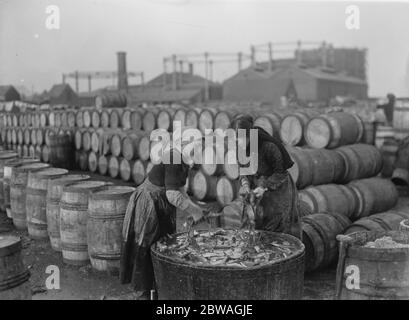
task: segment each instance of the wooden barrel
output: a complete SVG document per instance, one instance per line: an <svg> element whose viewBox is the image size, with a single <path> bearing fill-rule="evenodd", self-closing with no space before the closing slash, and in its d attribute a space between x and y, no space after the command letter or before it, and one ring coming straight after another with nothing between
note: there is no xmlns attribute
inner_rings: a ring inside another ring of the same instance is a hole
<svg viewBox="0 0 409 320"><path fill-rule="evenodd" d="M302 233L302 240L305 246L306 258L306 264L305 268L306 272L314 271L329 266L338 260L338 243L336 239L336 236L343 233L352 222L345 216L337 213L315 213L301 218Z"/></svg>
<svg viewBox="0 0 409 320"><path fill-rule="evenodd" d="M85 129L86 130L82 131L82 149L85 151L90 151L91 149L91 135L93 131Z"/></svg>
<svg viewBox="0 0 409 320"><path fill-rule="evenodd" d="M140 158L143 160L149 159L149 153L150 141L148 136L142 131L140 132L136 132L127 134L122 140L122 154L125 159L130 160Z"/></svg>
<svg viewBox="0 0 409 320"><path fill-rule="evenodd" d="M77 110L76 115L76 125L78 128L82 128L84 127L83 114L83 110Z"/></svg>
<svg viewBox="0 0 409 320"><path fill-rule="evenodd" d="M91 177L87 175L69 174L63 176L59 178L53 179L48 182L46 198L46 209L47 229L48 235L50 239L51 247L56 251L61 251L60 226L60 201L63 189L64 186L75 182L87 180Z"/></svg>
<svg viewBox="0 0 409 320"><path fill-rule="evenodd" d="M114 136L119 133L122 133L118 130L114 129L105 129L100 133L99 134L99 153L105 155L107 155L111 153L111 141Z"/></svg>
<svg viewBox="0 0 409 320"><path fill-rule="evenodd" d="M173 117L173 121L176 122L180 122L181 126L182 127L186 126L186 117L187 109L182 107L176 110Z"/></svg>
<svg viewBox="0 0 409 320"><path fill-rule="evenodd" d="M128 109L124 110L121 116L121 121L122 127L124 130L128 130L132 129L132 123L131 117L133 110L131 109Z"/></svg>
<svg viewBox="0 0 409 320"><path fill-rule="evenodd" d="M203 134L208 130L213 130L214 128L214 119L217 112L217 110L210 108L206 108L201 111L201 112L199 116L198 128Z"/></svg>
<svg viewBox="0 0 409 320"><path fill-rule="evenodd" d="M84 130L76 130L75 134L74 135L74 141L75 149L77 150L81 150L82 148L82 137Z"/></svg>
<svg viewBox="0 0 409 320"><path fill-rule="evenodd" d="M225 130L229 128L230 128L231 121L232 121L236 113L234 111L220 110L216 113L214 120L214 128L217 129Z"/></svg>
<svg viewBox="0 0 409 320"><path fill-rule="evenodd" d="M407 280L409 276L409 272L407 266L409 259L409 248L370 248L363 246L367 243L384 237L391 237L393 241L404 244L409 244L409 236L406 232L394 231L368 231L366 232L358 232L344 236L338 236L341 248L344 248L343 259L339 260L336 281L337 293L336 291L336 298L344 300L409 300L409 286ZM354 266L354 270L359 270L359 286L348 286L350 273L347 266Z"/></svg>
<svg viewBox="0 0 409 320"><path fill-rule="evenodd" d="M112 156L109 158L108 167L108 172L110 176L110 177L115 178L119 177L120 169L120 165L121 158L118 158L114 156Z"/></svg>
<svg viewBox="0 0 409 320"><path fill-rule="evenodd" d="M144 181L147 174L147 165L148 163L146 161L136 160L133 162L132 169L132 180L136 183L134 184L139 185Z"/></svg>
<svg viewBox="0 0 409 320"><path fill-rule="evenodd" d="M111 137L110 144L110 151L113 156L117 157L122 156L122 142L123 138L125 138L127 134L126 133L122 131L118 131Z"/></svg>
<svg viewBox="0 0 409 320"><path fill-rule="evenodd" d="M205 175L200 169L194 175L191 183L191 187L192 187L191 191L193 195L197 200L203 201L216 200L216 193L217 177Z"/></svg>
<svg viewBox="0 0 409 320"><path fill-rule="evenodd" d="M393 121L394 135L396 139L401 140L402 140L409 136L409 102L397 101L395 106L393 110L394 110Z"/></svg>
<svg viewBox="0 0 409 320"><path fill-rule="evenodd" d="M98 109L105 108L118 108L125 107L127 103L126 95L122 93L118 92L108 92L97 95L95 99L95 105Z"/></svg>
<svg viewBox="0 0 409 320"><path fill-rule="evenodd" d="M23 128L18 128L17 131L17 144L21 145L24 144L24 133Z"/></svg>
<svg viewBox="0 0 409 320"><path fill-rule="evenodd" d="M394 138L390 140L386 140L380 149L382 156L383 161L383 165L381 173L383 177L392 177L393 173L395 169L395 164L397 156L398 148L398 143ZM394 181L395 185L398 182Z"/></svg>
<svg viewBox="0 0 409 320"><path fill-rule="evenodd" d="M90 108L87 108L83 109L83 123L85 128L90 128L92 123L92 115L91 117L92 110Z"/></svg>
<svg viewBox="0 0 409 320"><path fill-rule="evenodd" d="M344 158L345 166L345 171L344 175L340 180L340 182L345 183L357 179L361 179L370 177L375 176L381 171L383 164L382 160L382 156L380 152L376 147L366 144L356 144L354 145L344 146L335 150Z"/></svg>
<svg viewBox="0 0 409 320"><path fill-rule="evenodd" d="M132 177L132 169L134 162L133 160L128 161L127 159L123 158L122 157L119 163L119 169L120 173L119 174L120 178L124 181L130 181Z"/></svg>
<svg viewBox="0 0 409 320"><path fill-rule="evenodd" d="M0 211L5 212L6 210L5 197L4 186L4 167L12 160L17 158L17 153L8 151L1 151L0 154Z"/></svg>
<svg viewBox="0 0 409 320"><path fill-rule="evenodd" d="M72 110L70 110L66 112L67 116L67 126L71 128L75 127L76 125L76 111Z"/></svg>
<svg viewBox="0 0 409 320"><path fill-rule="evenodd" d="M28 156L32 158L35 158L35 147L34 145L30 145L28 149Z"/></svg>
<svg viewBox="0 0 409 320"><path fill-rule="evenodd" d="M118 274L122 242L122 226L129 200L135 188L124 186L111 186L99 191L93 192L89 198L88 208L87 235L88 252L92 267L97 270L102 271L106 271L112 274Z"/></svg>
<svg viewBox="0 0 409 320"><path fill-rule="evenodd" d="M60 201L60 229L61 245L63 260L65 263L73 265L83 265L88 263L89 258L88 254L87 239L88 202L91 192L100 190L109 183L101 181L93 181L89 180L66 185L63 189Z"/></svg>
<svg viewBox="0 0 409 320"><path fill-rule="evenodd" d="M75 162L74 159L75 154L74 153L74 146L71 135L66 133L58 133L56 134L50 134L49 139L50 143L49 150L50 152L49 157L49 161L52 166L57 167L68 169L72 169Z"/></svg>
<svg viewBox="0 0 409 320"><path fill-rule="evenodd" d="M49 163L49 157L50 153L49 148L47 145L43 145L42 147L41 145L41 156L40 160L45 163Z"/></svg>
<svg viewBox="0 0 409 320"><path fill-rule="evenodd" d="M121 119L123 110L118 108L116 109L112 109L110 115L109 124L110 128L115 129L120 128L121 126Z"/></svg>
<svg viewBox="0 0 409 320"><path fill-rule="evenodd" d="M9 218L12 218L10 204L10 188L12 172L14 167L20 166L26 164L34 163L39 161L38 159L24 158L26 159L18 158L17 159L13 159L9 160L4 164L3 171L4 176L3 177L3 186L4 206L6 211Z"/></svg>
<svg viewBox="0 0 409 320"><path fill-rule="evenodd" d="M197 110L193 109L189 109L186 113L186 126L193 128L199 128L199 114Z"/></svg>
<svg viewBox="0 0 409 320"><path fill-rule="evenodd" d="M40 113L40 127L44 128L48 126L49 124L49 117L48 112L45 111Z"/></svg>
<svg viewBox="0 0 409 320"><path fill-rule="evenodd" d="M313 148L326 148L330 149L345 145L357 143L361 140L363 132L363 124L360 118L356 115L343 112L334 112L332 113L324 114L314 118L309 121L305 130L305 138L308 145Z"/></svg>
<svg viewBox="0 0 409 320"><path fill-rule="evenodd" d="M29 157L29 145L23 145L22 152L22 156L25 157Z"/></svg>
<svg viewBox="0 0 409 320"><path fill-rule="evenodd" d="M98 158L96 153L92 151L88 153L88 167L89 171L93 172L93 173L97 172L98 168Z"/></svg>
<svg viewBox="0 0 409 320"><path fill-rule="evenodd" d="M352 181L348 186L356 195L358 199L358 205L354 215L351 218L351 220L356 220L363 217L388 210L395 206L398 200L398 193L393 183L388 179L374 177L366 179Z"/></svg>
<svg viewBox="0 0 409 320"><path fill-rule="evenodd" d="M399 230L400 222L404 219L409 218L409 212L399 209L394 209L390 210L359 219L352 224L347 228L344 233L349 234L356 232L367 231L377 231Z"/></svg>
<svg viewBox="0 0 409 320"><path fill-rule="evenodd" d="M377 126L376 130L375 145L377 148L381 148L385 141L394 140L395 140L394 132L394 128L389 126Z"/></svg>
<svg viewBox="0 0 409 320"><path fill-rule="evenodd" d="M26 197L26 188L28 180L28 173L32 171L35 172L49 167L49 164L41 163L33 163L29 164L26 164L19 166L13 168L12 173L10 185L10 202L11 214L13 221L14 226L18 229L21 230L27 229Z"/></svg>
<svg viewBox="0 0 409 320"><path fill-rule="evenodd" d="M31 300L31 287L29 282L30 274L27 268L25 267L21 253L22 247L20 238L15 236L7 235L0 235L0 300Z"/></svg>
<svg viewBox="0 0 409 320"><path fill-rule="evenodd" d="M237 197L239 188L239 181L237 180L231 180L224 176L222 176L218 178L216 186L216 197L218 202L223 206L227 205L231 202Z"/></svg>
<svg viewBox="0 0 409 320"><path fill-rule="evenodd" d="M144 131L149 132L150 132L156 128L157 123L156 118L156 113L153 111L155 110L147 110L144 114L142 120L142 127Z"/></svg>
<svg viewBox="0 0 409 320"><path fill-rule="evenodd" d="M166 130L171 131L172 131L173 125L172 121L173 121L174 110L166 108L159 111L157 115L157 128Z"/></svg>
<svg viewBox="0 0 409 320"><path fill-rule="evenodd" d="M143 124L143 122L142 124L144 112L143 110L139 108L140 109L134 110L132 111L130 117L130 125L131 125L130 129L135 130L142 130Z"/></svg>
<svg viewBox="0 0 409 320"><path fill-rule="evenodd" d="M68 113L67 115L68 110L65 110L61 112L61 127L68 127Z"/></svg>
<svg viewBox="0 0 409 320"><path fill-rule="evenodd" d="M304 188L310 185L317 185L326 184L334 182L338 182L343 175L345 170L345 163L342 157L338 153L331 150L317 149L287 148L294 163L293 167L289 171L298 188Z"/></svg>
<svg viewBox="0 0 409 320"><path fill-rule="evenodd" d="M47 225L46 204L47 190L49 181L67 174L69 170L57 168L49 168L35 172L29 172L26 193L26 208L28 231L29 236L34 239L48 239Z"/></svg>
<svg viewBox="0 0 409 320"><path fill-rule="evenodd" d="M333 213L339 213L350 218L355 214L358 204L357 199L353 191L344 185L326 184L326 185L314 186L298 191L299 199L303 201L310 206L311 211L314 213L328 212Z"/></svg>
<svg viewBox="0 0 409 320"><path fill-rule="evenodd" d="M23 133L24 135L24 143L25 145L29 145L31 142L31 133L30 128L25 128ZM10 142L11 144L11 141Z"/></svg>
<svg viewBox="0 0 409 320"><path fill-rule="evenodd" d="M224 158L223 169L224 175L228 178L232 180L235 180L239 178L239 166L237 160L237 155L235 150L228 150L225 154Z"/></svg>
<svg viewBox="0 0 409 320"><path fill-rule="evenodd" d="M111 110L104 109L106 110L102 110L100 115L101 127L103 128L107 128L109 127L110 111Z"/></svg>
<svg viewBox="0 0 409 320"><path fill-rule="evenodd" d="M107 175L108 173L108 168L109 160L111 156L99 155L98 160L98 172L102 175Z"/></svg>
<svg viewBox="0 0 409 320"><path fill-rule="evenodd" d="M370 121L363 121L363 125L364 129L363 134L361 139L361 143L367 143L365 144L375 145L376 135L376 130L377 126L376 122Z"/></svg>
<svg viewBox="0 0 409 320"><path fill-rule="evenodd" d="M61 119L62 112L60 111L55 111L55 127L61 127L62 123L62 117Z"/></svg>
<svg viewBox="0 0 409 320"><path fill-rule="evenodd" d="M224 144L217 144L214 146L204 147L202 156L203 156L201 167L203 173L209 176L220 176L223 172L223 164L225 159L224 155L227 148ZM231 159L226 159L229 160Z"/></svg>
<svg viewBox="0 0 409 320"><path fill-rule="evenodd" d="M281 121L280 126L280 135L282 142L290 146L303 145L306 143L304 137L304 132L307 125L310 119L315 116L318 116L318 112L297 111L291 114L284 116Z"/></svg>
<svg viewBox="0 0 409 320"><path fill-rule="evenodd" d="M41 145L37 145L35 148L35 154L34 158L40 159L41 161L42 157L42 147Z"/></svg>
<svg viewBox="0 0 409 320"><path fill-rule="evenodd" d="M99 110L92 110L91 113L91 126L96 129L100 127L101 123L100 112Z"/></svg>
<svg viewBox="0 0 409 320"><path fill-rule="evenodd" d="M262 115L255 118L254 122L254 126L260 127L262 128L271 135L279 137L280 133L280 124L282 120L282 116L278 113L274 112L270 112Z"/></svg>

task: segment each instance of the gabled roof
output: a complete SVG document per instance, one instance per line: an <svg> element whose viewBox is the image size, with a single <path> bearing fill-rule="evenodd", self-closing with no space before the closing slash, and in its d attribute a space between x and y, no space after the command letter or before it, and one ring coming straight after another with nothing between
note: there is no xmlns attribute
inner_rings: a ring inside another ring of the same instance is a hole
<svg viewBox="0 0 409 320"><path fill-rule="evenodd" d="M50 98L56 98L60 97L62 93L66 90L69 90L73 92L73 91L69 84L55 84L57 85L53 85L53 86L50 90L48 94Z"/></svg>
<svg viewBox="0 0 409 320"><path fill-rule="evenodd" d="M11 91L13 91L17 93L18 94L20 93L11 85L1 85L0 88L0 100L2 100L2 98L5 98L6 94L10 92Z"/></svg>
<svg viewBox="0 0 409 320"><path fill-rule="evenodd" d="M346 75L346 74L339 72L327 72L320 68L299 68L303 71L317 79L323 80L334 81L346 82L363 85L366 85L367 83L365 80L358 78Z"/></svg>
<svg viewBox="0 0 409 320"><path fill-rule="evenodd" d="M176 72L176 75L178 79L182 78L183 82L182 85L185 84L190 84L194 83L202 86L205 82L205 78L204 77L186 72ZM167 84L169 85L172 83L173 73L163 73L148 81L145 86L162 86L164 78L165 78ZM209 80L209 85L216 85L218 84Z"/></svg>

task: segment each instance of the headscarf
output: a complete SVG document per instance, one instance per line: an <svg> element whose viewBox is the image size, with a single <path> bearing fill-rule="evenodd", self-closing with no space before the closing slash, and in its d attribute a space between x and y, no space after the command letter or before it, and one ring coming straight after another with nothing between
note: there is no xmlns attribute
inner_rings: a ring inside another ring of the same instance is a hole
<svg viewBox="0 0 409 320"><path fill-rule="evenodd" d="M286 170L292 167L294 163L291 158L288 152L280 140L266 132L262 127L254 126L253 118L249 115L245 115L241 114L234 118L230 126L236 130L239 129L244 129L248 132L245 134L249 134L250 129L258 129L258 135L259 145L262 145L263 142L270 142L274 144L279 150L282 156L283 164L284 169Z"/></svg>

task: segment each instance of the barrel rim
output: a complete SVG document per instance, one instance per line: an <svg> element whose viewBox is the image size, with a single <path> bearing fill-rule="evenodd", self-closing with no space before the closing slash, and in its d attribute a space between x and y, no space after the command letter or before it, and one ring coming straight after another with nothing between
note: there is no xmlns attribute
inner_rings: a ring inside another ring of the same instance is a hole
<svg viewBox="0 0 409 320"><path fill-rule="evenodd" d="M257 230L261 233L267 233L272 235L277 236L282 239L291 240L294 244L294 242L299 246L298 250L288 257L272 261L269 262L260 266L247 267L243 268L233 267L214 265L194 265L183 261L179 261L156 250L156 243L152 244L150 250L152 258L158 261L165 262L171 264L180 266L187 267L192 270L213 271L226 271L235 272L252 271L256 271L270 268L273 266L279 266L283 264L297 259L305 256L305 247L301 240L293 236L288 234L266 231ZM181 232L172 235L174 238L187 232ZM232 229L223 229L226 230L234 230ZM207 231L205 230L198 230L201 231Z"/></svg>

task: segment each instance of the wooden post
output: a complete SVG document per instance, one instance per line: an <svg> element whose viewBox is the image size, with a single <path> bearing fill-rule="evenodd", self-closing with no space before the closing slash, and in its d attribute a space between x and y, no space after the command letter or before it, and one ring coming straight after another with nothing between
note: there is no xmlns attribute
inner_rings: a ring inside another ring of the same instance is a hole
<svg viewBox="0 0 409 320"><path fill-rule="evenodd" d="M242 67L242 52L239 52L238 55L238 71L241 71Z"/></svg>
<svg viewBox="0 0 409 320"><path fill-rule="evenodd" d="M208 65L208 53L206 52L204 53L205 63L205 98L204 96L205 101L208 101L209 97L209 87L208 78L209 74Z"/></svg>
<svg viewBox="0 0 409 320"><path fill-rule="evenodd" d="M90 93L92 89L91 86L91 75L88 75L88 90Z"/></svg>
<svg viewBox="0 0 409 320"><path fill-rule="evenodd" d="M256 65L256 56L255 47L253 46L251 46L251 66L254 68Z"/></svg>
<svg viewBox="0 0 409 320"><path fill-rule="evenodd" d="M165 90L167 83L166 83L167 67L167 58L164 58L163 61L163 87Z"/></svg>
<svg viewBox="0 0 409 320"><path fill-rule="evenodd" d="M78 71L76 71L75 74L75 82L76 92L79 93L79 78Z"/></svg>
<svg viewBox="0 0 409 320"><path fill-rule="evenodd" d="M297 41L296 57L296 61L297 65L300 65L302 63L302 59L301 54L302 56L301 49L301 41Z"/></svg>
<svg viewBox="0 0 409 320"><path fill-rule="evenodd" d="M176 55L172 55L172 90L177 90L177 60Z"/></svg>
<svg viewBox="0 0 409 320"><path fill-rule="evenodd" d="M268 66L268 70L271 72L273 68L273 57L272 44L270 41L268 44L268 51L269 57Z"/></svg>

